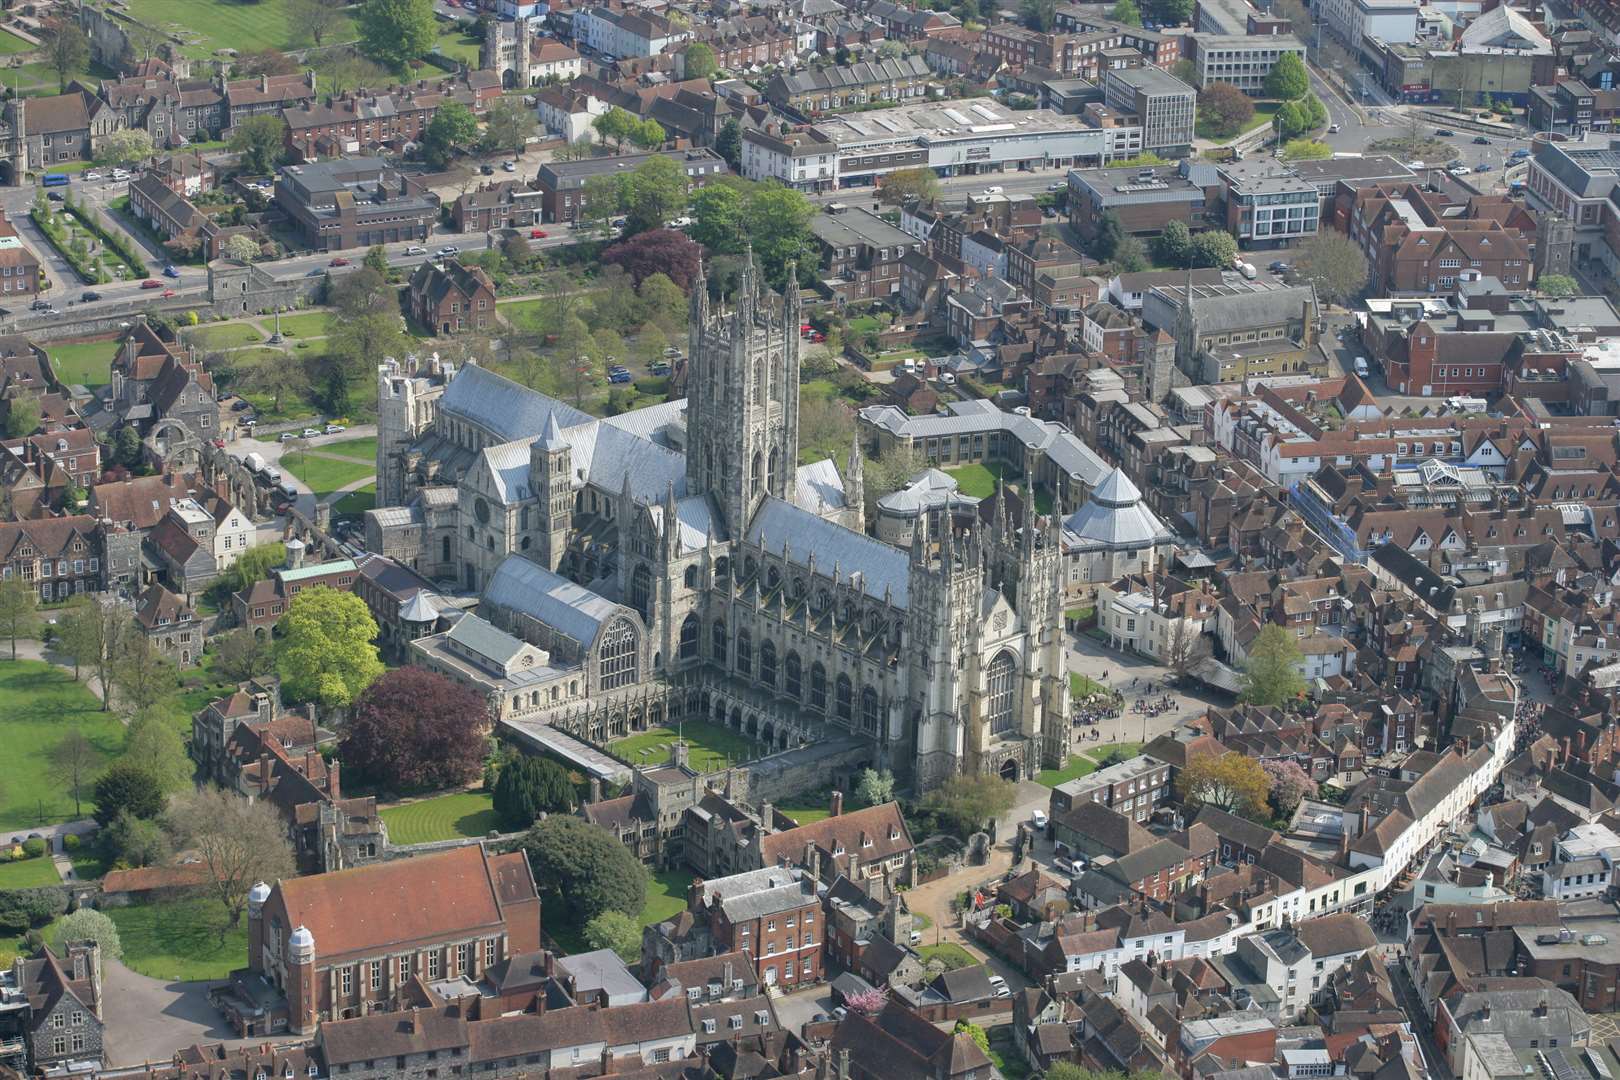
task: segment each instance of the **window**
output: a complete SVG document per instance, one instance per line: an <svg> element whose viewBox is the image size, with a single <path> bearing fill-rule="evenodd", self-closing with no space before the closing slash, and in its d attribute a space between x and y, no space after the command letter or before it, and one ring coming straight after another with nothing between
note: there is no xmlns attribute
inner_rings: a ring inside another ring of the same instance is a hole
<svg viewBox="0 0 1620 1080"><path fill-rule="evenodd" d="M872 687L868 686L863 688L861 696L861 720L862 730L870 734L876 734L878 730L880 717L880 705L878 695Z"/></svg>
<svg viewBox="0 0 1620 1080"><path fill-rule="evenodd" d="M369 987L371 991L376 992L381 990L382 982L382 977L384 962L379 960L373 961L369 964Z"/></svg>
<svg viewBox="0 0 1620 1080"><path fill-rule="evenodd" d="M1015 727L1013 704L1013 689L1015 665L1011 652L1004 649L992 662L988 671L986 711L991 736L1002 736L1012 733Z"/></svg>
<svg viewBox="0 0 1620 1080"><path fill-rule="evenodd" d="M426 978L434 980L441 978L442 956L438 949L432 949L425 954L426 962Z"/></svg>
<svg viewBox="0 0 1620 1080"><path fill-rule="evenodd" d="M470 967L471 946L467 943L460 943L455 946L455 964L454 973L461 974L469 973Z"/></svg>
<svg viewBox="0 0 1620 1080"><path fill-rule="evenodd" d="M340 987L340 992L345 996L353 994L354 984L354 969L353 965L348 965L340 969L339 977Z"/></svg>
<svg viewBox="0 0 1620 1080"><path fill-rule="evenodd" d="M827 704L826 674L824 666L819 662L812 663L810 683L810 707L825 712Z"/></svg>
<svg viewBox="0 0 1620 1080"><path fill-rule="evenodd" d="M712 628L712 657L717 663L725 664L727 656L727 633L724 623L716 622Z"/></svg>
<svg viewBox="0 0 1620 1080"><path fill-rule="evenodd" d="M609 690L637 682L637 664L635 630L627 620L621 619L610 626L604 636L599 655L599 667L600 689Z"/></svg>
<svg viewBox="0 0 1620 1080"><path fill-rule="evenodd" d="M847 721L851 719L852 713L852 683L848 676L840 674L837 680L836 687L836 713L839 718Z"/></svg>
<svg viewBox="0 0 1620 1080"><path fill-rule="evenodd" d="M681 628L678 653L681 659L691 659L697 656L700 628L698 617L694 613L685 619Z"/></svg>
<svg viewBox="0 0 1620 1080"><path fill-rule="evenodd" d="M801 662L797 654L789 652L784 661L785 684L786 694L795 699L799 699L802 695L802 673Z"/></svg>

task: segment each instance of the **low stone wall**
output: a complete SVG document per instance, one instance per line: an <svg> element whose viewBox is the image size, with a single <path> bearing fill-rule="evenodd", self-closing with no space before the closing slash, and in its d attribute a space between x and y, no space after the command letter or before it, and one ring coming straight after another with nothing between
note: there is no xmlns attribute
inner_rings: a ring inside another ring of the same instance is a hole
<svg viewBox="0 0 1620 1080"><path fill-rule="evenodd" d="M788 749L750 762L739 770L747 776L746 800L757 805L762 801L780 801L801 793L822 789L842 775L849 776L863 768L874 766L874 748L869 742L851 737L824 740L804 747Z"/></svg>

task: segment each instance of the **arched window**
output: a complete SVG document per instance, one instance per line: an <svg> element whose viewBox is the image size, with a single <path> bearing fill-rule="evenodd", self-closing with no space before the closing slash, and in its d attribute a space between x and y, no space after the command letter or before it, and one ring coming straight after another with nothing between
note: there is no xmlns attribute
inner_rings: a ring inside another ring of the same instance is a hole
<svg viewBox="0 0 1620 1080"><path fill-rule="evenodd" d="M610 625L604 635L599 650L599 683L602 690L609 690L637 682L636 634L633 627L626 619L621 619Z"/></svg>
<svg viewBox="0 0 1620 1080"><path fill-rule="evenodd" d="M802 695L802 670L800 658L796 653L790 652L786 655L784 664L785 674L785 689L787 694L794 699L800 699Z"/></svg>
<svg viewBox="0 0 1620 1080"><path fill-rule="evenodd" d="M985 713L988 719L991 736L1003 736L1013 732L1015 725L1013 702L1013 690L1016 665L1011 652L1003 650L989 665L986 708Z"/></svg>
<svg viewBox="0 0 1620 1080"><path fill-rule="evenodd" d="M877 734L879 721L879 699L875 690L870 687L864 687L861 696L861 724L862 730L869 734Z"/></svg>
<svg viewBox="0 0 1620 1080"><path fill-rule="evenodd" d="M684 584L687 589L696 589L698 582L698 570L695 565L686 567L684 574Z"/></svg>
<svg viewBox="0 0 1620 1080"><path fill-rule="evenodd" d="M520 529L525 530L530 529L530 507L526 505L521 508L520 515Z"/></svg>
<svg viewBox="0 0 1620 1080"><path fill-rule="evenodd" d="M812 708L825 712L827 704L826 675L823 665L819 661L812 664L810 679L810 704Z"/></svg>
<svg viewBox="0 0 1620 1080"><path fill-rule="evenodd" d="M760 652L760 662L758 676L759 681L774 687L777 676L777 655L776 648L773 642L767 640L761 643Z"/></svg>
<svg viewBox="0 0 1620 1080"><path fill-rule="evenodd" d="M737 632L735 647L735 669L746 674L752 670L752 649L750 635L746 629L741 629Z"/></svg>
<svg viewBox="0 0 1620 1080"><path fill-rule="evenodd" d="M848 721L852 718L852 683L848 676L841 674L838 678L836 684L836 715L841 719Z"/></svg>
<svg viewBox="0 0 1620 1080"><path fill-rule="evenodd" d="M634 608L650 623L652 615L652 584L650 570L643 564L637 566L631 575L630 590L630 605Z"/></svg>
<svg viewBox="0 0 1620 1080"><path fill-rule="evenodd" d="M723 622L718 621L713 624L712 631L712 659L719 664L725 664L727 656L727 632Z"/></svg>
<svg viewBox="0 0 1620 1080"><path fill-rule="evenodd" d="M780 490L779 484L781 477L781 456L779 450L773 448L769 457L769 468L768 481L771 490Z"/></svg>
<svg viewBox="0 0 1620 1080"><path fill-rule="evenodd" d="M764 480L764 462L763 455L756 451L752 459L750 473L751 489L757 492Z"/></svg>
<svg viewBox="0 0 1620 1080"><path fill-rule="evenodd" d="M693 614L687 617L682 624L679 641L679 656L683 659L690 659L696 657L698 652L700 632L700 624L697 616Z"/></svg>

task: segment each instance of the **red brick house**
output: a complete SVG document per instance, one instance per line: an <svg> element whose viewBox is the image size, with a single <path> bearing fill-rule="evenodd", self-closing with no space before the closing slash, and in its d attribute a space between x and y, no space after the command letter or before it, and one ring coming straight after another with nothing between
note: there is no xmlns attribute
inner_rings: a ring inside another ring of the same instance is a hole
<svg viewBox="0 0 1620 1080"><path fill-rule="evenodd" d="M6 218L4 213L0 211L0 294L7 298L0 302L7 305L29 303L39 288L40 266L38 260L19 238L15 228ZM23 294L23 298L18 299L16 294Z"/></svg>
<svg viewBox="0 0 1620 1080"><path fill-rule="evenodd" d="M823 974L824 929L815 884L807 875L789 867L769 867L721 878L693 882L687 899L690 911L706 914L716 953L741 952L751 957L763 986L792 988L821 981Z"/></svg>
<svg viewBox="0 0 1620 1080"><path fill-rule="evenodd" d="M467 329L487 330L495 325L495 287L485 271L478 267L467 268L453 258L442 267L432 262L423 262L412 275L410 283L410 305L413 318L436 333L447 335Z"/></svg>

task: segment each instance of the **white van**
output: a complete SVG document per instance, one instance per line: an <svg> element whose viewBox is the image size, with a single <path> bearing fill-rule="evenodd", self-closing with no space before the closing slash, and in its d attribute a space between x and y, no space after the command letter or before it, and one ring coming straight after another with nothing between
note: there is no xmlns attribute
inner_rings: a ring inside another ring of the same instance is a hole
<svg viewBox="0 0 1620 1080"><path fill-rule="evenodd" d="M1358 377L1366 378L1370 372L1367 358L1358 356L1354 361L1354 368L1355 372Z"/></svg>

